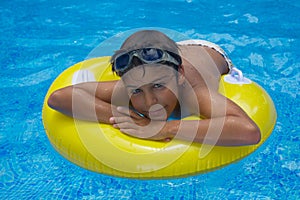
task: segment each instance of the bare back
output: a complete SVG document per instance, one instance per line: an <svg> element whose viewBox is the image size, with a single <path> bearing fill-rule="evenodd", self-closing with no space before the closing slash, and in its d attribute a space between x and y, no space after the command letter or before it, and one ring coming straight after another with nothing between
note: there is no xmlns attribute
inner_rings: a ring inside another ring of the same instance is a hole
<svg viewBox="0 0 300 200"><path fill-rule="evenodd" d="M183 61L183 67L184 75L186 80L190 85L192 89L188 89L183 86L182 93L183 103L187 106L186 114L195 114L200 114L205 117L211 117L211 111L212 99L221 99L226 100L218 92L220 78L222 74L226 74L229 70L228 64L222 55L216 51L208 47L198 46L180 46L180 50ZM196 93L197 98L197 102L190 97ZM198 112L194 112L199 109L199 113Z"/></svg>
<svg viewBox="0 0 300 200"><path fill-rule="evenodd" d="M229 69L226 61L222 55L216 51L208 47L199 46L195 46L181 45L180 50L183 61L183 65L185 77L190 84L194 87L204 86L205 85L211 89L217 90L218 88L220 77L223 74L228 73Z"/></svg>

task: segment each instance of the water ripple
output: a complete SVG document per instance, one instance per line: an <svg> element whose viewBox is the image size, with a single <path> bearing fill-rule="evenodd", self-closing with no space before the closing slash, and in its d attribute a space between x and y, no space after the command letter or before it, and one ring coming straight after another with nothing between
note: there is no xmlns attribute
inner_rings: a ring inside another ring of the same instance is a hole
<svg viewBox="0 0 300 200"><path fill-rule="evenodd" d="M0 88L21 87L23 87L30 86L40 84L40 83L48 80L51 79L57 75L57 71L56 71L55 67L50 67L52 68L48 68L35 73L30 74L26 76L20 78L14 77L2 77Z"/></svg>

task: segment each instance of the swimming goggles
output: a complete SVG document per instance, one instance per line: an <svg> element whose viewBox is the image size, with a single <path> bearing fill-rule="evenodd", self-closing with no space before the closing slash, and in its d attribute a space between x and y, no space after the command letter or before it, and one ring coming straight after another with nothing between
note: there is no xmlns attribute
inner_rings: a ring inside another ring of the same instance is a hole
<svg viewBox="0 0 300 200"><path fill-rule="evenodd" d="M139 49L123 53L120 54L116 56L112 64L113 64L113 70L120 76L124 74L126 72L133 68L132 61L134 57L138 58L144 64L151 64L162 63L167 62L172 64L178 66L181 64L181 60L180 56L174 53L168 52L168 51L156 48L142 48L144 49Z"/></svg>

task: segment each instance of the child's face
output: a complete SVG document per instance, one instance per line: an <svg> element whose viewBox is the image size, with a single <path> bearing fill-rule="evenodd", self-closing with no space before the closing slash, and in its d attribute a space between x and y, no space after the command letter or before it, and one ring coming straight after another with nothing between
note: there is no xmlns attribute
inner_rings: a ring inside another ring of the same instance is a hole
<svg viewBox="0 0 300 200"><path fill-rule="evenodd" d="M171 114L175 108L177 104L178 90L178 80L176 74L177 72L172 67L163 65L145 65L136 67L125 74L122 78L126 88L131 101L133 107L139 112L154 120L166 120Z"/></svg>

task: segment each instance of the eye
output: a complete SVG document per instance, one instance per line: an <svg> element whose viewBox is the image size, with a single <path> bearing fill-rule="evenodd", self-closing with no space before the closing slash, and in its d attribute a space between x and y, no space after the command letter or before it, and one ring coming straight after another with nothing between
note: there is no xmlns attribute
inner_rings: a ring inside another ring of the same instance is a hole
<svg viewBox="0 0 300 200"><path fill-rule="evenodd" d="M142 92L142 90L138 88L136 89L131 90L131 94L138 94Z"/></svg>
<svg viewBox="0 0 300 200"><path fill-rule="evenodd" d="M153 88L163 88L164 86L164 84L155 84L154 83Z"/></svg>

